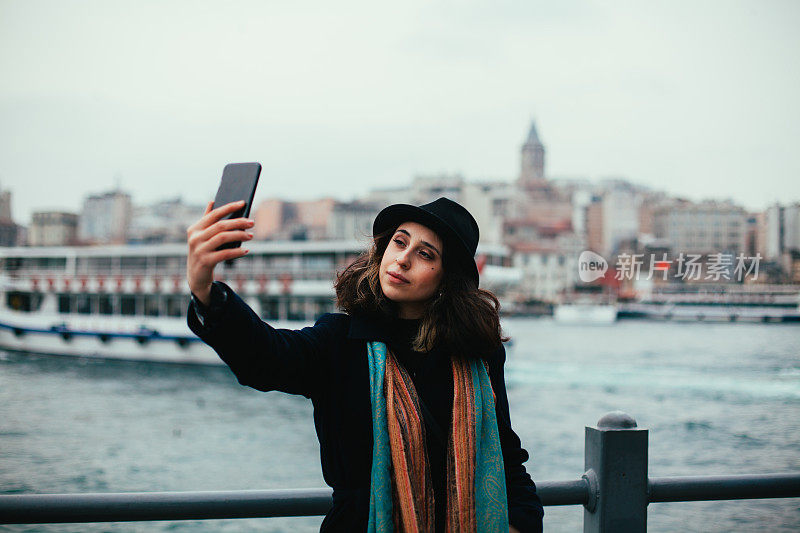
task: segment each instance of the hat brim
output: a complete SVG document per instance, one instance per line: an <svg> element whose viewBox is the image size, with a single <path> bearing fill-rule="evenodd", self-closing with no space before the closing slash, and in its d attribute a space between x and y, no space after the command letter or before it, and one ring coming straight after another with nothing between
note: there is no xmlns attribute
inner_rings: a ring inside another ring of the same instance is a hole
<svg viewBox="0 0 800 533"><path fill-rule="evenodd" d="M417 222L433 230L445 242L445 254L453 254L459 264L463 265L466 272L470 274L478 287L479 281L479 273L474 257L458 235L443 219L432 213L410 204L394 204L383 209L376 217L373 224L373 236L377 236L387 231L393 230L405 222Z"/></svg>

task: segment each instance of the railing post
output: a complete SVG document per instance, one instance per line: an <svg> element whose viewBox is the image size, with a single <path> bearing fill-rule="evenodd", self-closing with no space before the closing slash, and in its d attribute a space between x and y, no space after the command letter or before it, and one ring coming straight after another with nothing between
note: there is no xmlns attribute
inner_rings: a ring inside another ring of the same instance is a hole
<svg viewBox="0 0 800 533"><path fill-rule="evenodd" d="M646 533L648 496L648 430L637 428L636 422L630 415L618 411L604 415L598 422L596 427L585 427L585 472L584 477L590 488L590 497L584 511L584 533L610 533L615 532Z"/></svg>

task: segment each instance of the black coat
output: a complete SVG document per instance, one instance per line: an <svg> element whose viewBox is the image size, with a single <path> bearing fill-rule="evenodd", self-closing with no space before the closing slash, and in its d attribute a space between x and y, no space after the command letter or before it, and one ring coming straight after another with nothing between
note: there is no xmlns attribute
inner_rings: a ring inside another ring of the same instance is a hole
<svg viewBox="0 0 800 533"><path fill-rule="evenodd" d="M322 471L326 483L333 488L333 506L322 523L321 531L365 532L369 513L370 479L372 456L372 419L366 345L368 341L392 342L384 321L368 316L337 314L324 314L314 326L296 330L276 329L265 323L226 285L218 282L214 284L225 291L224 301L205 311L202 324L191 305L188 314L188 323L193 332L214 349L233 372L241 384L263 391L278 390L311 398L314 408L314 421L320 444ZM504 462L509 509L509 522L522 532L541 531L543 510L533 482L522 464L529 458L511 427L503 370L505 352L502 346L489 361L489 374L496 397L496 414ZM452 403L452 380L448 386L427 387L439 393L425 395L423 390L418 391L437 420L445 419ZM446 375L450 361L436 349L425 356L426 362L415 374Z"/></svg>

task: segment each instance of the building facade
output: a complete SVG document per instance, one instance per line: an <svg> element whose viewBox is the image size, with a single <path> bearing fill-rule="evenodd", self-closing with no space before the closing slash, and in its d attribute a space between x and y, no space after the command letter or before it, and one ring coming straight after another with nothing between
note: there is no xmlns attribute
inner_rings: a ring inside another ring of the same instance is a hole
<svg viewBox="0 0 800 533"><path fill-rule="evenodd" d="M382 207L372 203L353 201L355 202L337 202L332 211L328 221L327 232L328 238L336 240L368 240L372 233L372 223Z"/></svg>
<svg viewBox="0 0 800 533"><path fill-rule="evenodd" d="M85 198L79 220L78 237L81 242L88 244L123 244L127 242L133 213L133 209L130 195L119 190L89 196Z"/></svg>
<svg viewBox="0 0 800 533"><path fill-rule="evenodd" d="M585 240L579 236L569 232L564 232L548 242L536 243L521 243L511 246L512 254L512 265L522 271L522 282L520 288L521 295L524 299L555 303L561 302L568 298L579 282L578 271L578 260L580 253L586 246Z"/></svg>
<svg viewBox="0 0 800 533"><path fill-rule="evenodd" d="M52 211L36 212L32 214L32 222L28 232L28 244L31 246L69 246L77 244L78 238L78 233L79 215L73 213Z"/></svg>
<svg viewBox="0 0 800 533"><path fill-rule="evenodd" d="M13 221L11 207L11 200L12 196L10 191L5 190L0 193L0 246L6 247L19 245L19 237L20 229L18 225Z"/></svg>
<svg viewBox="0 0 800 533"><path fill-rule="evenodd" d="M746 249L747 221L747 212L742 208L729 203L707 202L697 204L686 201L680 201L670 205L662 206L654 210L653 226L656 237L670 243L673 254L688 253L704 255L719 253L728 253L733 254L744 253Z"/></svg>
<svg viewBox="0 0 800 533"><path fill-rule="evenodd" d="M602 245L603 253L609 255L617 252L621 244L637 238L639 233L639 198L634 191L622 189L611 189L604 194L601 201L602 209Z"/></svg>
<svg viewBox="0 0 800 533"><path fill-rule="evenodd" d="M255 223L252 231L256 239L263 240L325 240L331 238L328 234L330 218L337 203L333 198L324 198L319 200L303 201L285 201L278 199L268 199L262 202L252 211L251 216Z"/></svg>
<svg viewBox="0 0 800 533"><path fill-rule="evenodd" d="M176 198L147 205L137 206L133 208L131 221L128 236L128 242L139 244L151 243L186 242L186 229L204 216L205 206L186 204L180 198Z"/></svg>

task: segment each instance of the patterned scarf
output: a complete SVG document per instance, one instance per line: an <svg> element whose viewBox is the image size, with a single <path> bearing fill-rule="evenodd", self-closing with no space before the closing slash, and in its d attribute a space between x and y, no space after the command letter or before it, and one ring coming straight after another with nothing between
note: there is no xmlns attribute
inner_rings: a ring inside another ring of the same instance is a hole
<svg viewBox="0 0 800 533"><path fill-rule="evenodd" d="M410 377L383 342L369 342L368 349L374 442L372 459L369 533L386 533L396 531L419 533L433 533L435 529L435 511L434 496L426 447L425 430L417 395ZM466 361L452 357L454 388L452 421L447 450L447 509L446 532L508 532L507 500L503 462L495 411L495 400L486 366L475 360Z"/></svg>

